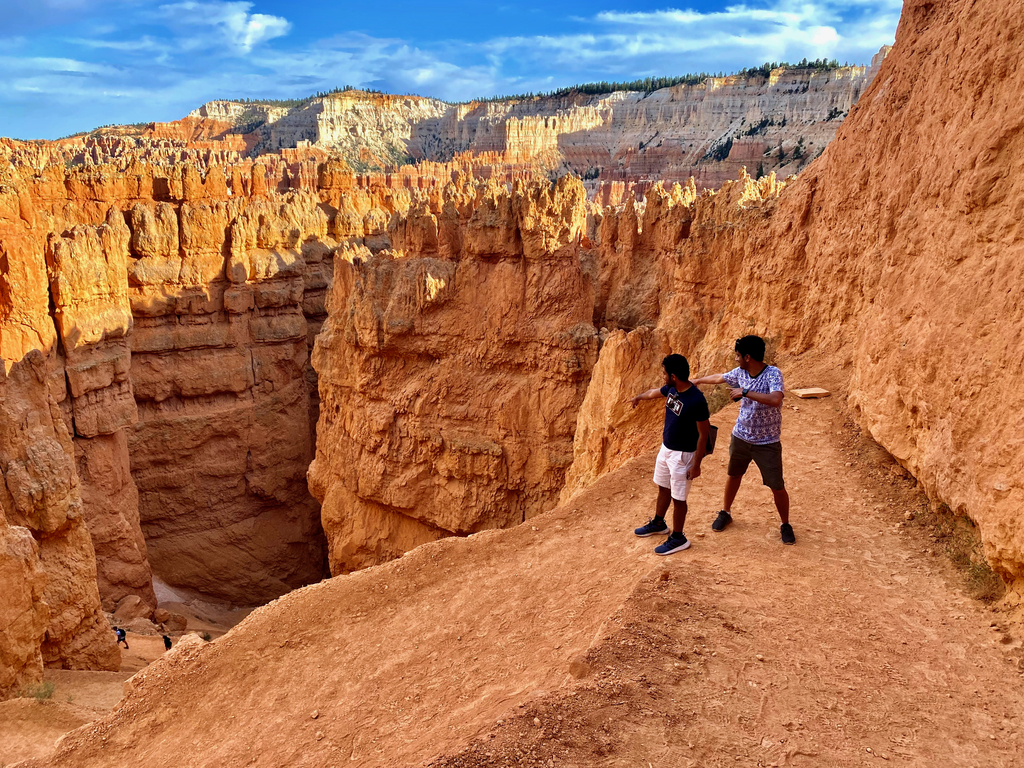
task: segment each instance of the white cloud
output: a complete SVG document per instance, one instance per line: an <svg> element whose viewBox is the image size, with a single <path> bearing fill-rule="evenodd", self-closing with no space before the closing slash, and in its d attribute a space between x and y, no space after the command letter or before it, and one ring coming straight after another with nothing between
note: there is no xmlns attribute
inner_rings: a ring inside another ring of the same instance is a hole
<svg viewBox="0 0 1024 768"><path fill-rule="evenodd" d="M0 135L59 135L105 123L176 119L205 101L217 98L292 98L348 84L400 93L415 93L453 101L498 94L545 91L583 82L736 70L770 61L828 58L866 64L881 45L892 42L902 4L900 0L768 0L756 7L739 4L706 13L683 9L640 12L605 11L571 21L571 32L471 40L412 42L331 27L322 38L284 39L292 24L280 16L253 12L253 3L222 0L108 0L115 5L82 20L75 35L49 47L60 55L49 58L21 56L21 50L43 50L29 34L30 45L15 46L13 29L0 59L0 69L9 76L0 80ZM96 4L99 0L38 0L52 7L59 3ZM27 9L31 0L15 0Z"/></svg>
<svg viewBox="0 0 1024 768"><path fill-rule="evenodd" d="M706 13L673 9L649 12L601 11L589 21L595 29L587 34L498 38L484 44L492 54L500 56L506 67L512 64L539 68L543 61L567 74L603 68L610 74L646 73L673 74L701 71L731 71L767 61L798 60L802 58L836 58L854 63L867 63L874 52L884 44L891 43L902 6L901 0L778 0L768 7L732 6Z"/></svg>
<svg viewBox="0 0 1024 768"><path fill-rule="evenodd" d="M258 44L287 34L291 26L285 18L266 14L250 13L252 2L197 2L191 1L164 5L158 8L159 15L173 27L182 28L193 28L193 34L183 39L189 49L204 48L215 42L202 32L202 28L210 28L216 31L218 37L240 53L247 54Z"/></svg>
<svg viewBox="0 0 1024 768"><path fill-rule="evenodd" d="M117 73L117 69L107 65L67 58L47 57L22 57L0 56L0 69L9 75L14 74L45 74L98 75L109 75Z"/></svg>
<svg viewBox="0 0 1024 768"><path fill-rule="evenodd" d="M96 38L77 38L69 39L68 42L91 48L106 49L127 52L162 50L169 50L170 46L159 42L147 34L137 40L107 40Z"/></svg>

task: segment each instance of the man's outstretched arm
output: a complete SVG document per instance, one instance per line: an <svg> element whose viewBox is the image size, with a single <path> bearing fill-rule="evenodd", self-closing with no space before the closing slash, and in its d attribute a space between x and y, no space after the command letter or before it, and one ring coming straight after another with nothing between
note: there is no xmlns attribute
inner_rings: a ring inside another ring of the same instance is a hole
<svg viewBox="0 0 1024 768"><path fill-rule="evenodd" d="M629 401L634 409L641 400L648 400L660 398L664 398L665 397L660 388L655 388L646 391L634 397Z"/></svg>
<svg viewBox="0 0 1024 768"><path fill-rule="evenodd" d="M723 374L712 374L703 377L691 379L691 383L698 386L702 385L711 384L717 385L718 384L726 383Z"/></svg>

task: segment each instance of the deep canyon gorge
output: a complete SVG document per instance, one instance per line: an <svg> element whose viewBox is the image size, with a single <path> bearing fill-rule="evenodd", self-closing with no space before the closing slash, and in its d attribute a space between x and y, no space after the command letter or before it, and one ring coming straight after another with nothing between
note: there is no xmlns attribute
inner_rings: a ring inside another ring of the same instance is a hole
<svg viewBox="0 0 1024 768"><path fill-rule="evenodd" d="M760 332L789 376L827 380L863 429L912 476L929 499L976 524L988 564L1006 583L1008 609L1024 595L1024 467L1014 386L1021 373L1024 188L1024 121L1018 109L1024 20L1012 4L989 0L907 0L895 46L866 68L774 74L764 82L713 82L641 94L466 106L384 95L342 93L290 110L211 102L179 122L44 143L0 140L0 585L0 698L40 678L44 667L116 670L120 657L104 616L130 595L156 609L154 580L205 599L262 607L224 643L185 647L156 671L134 677L124 705L93 730L65 740L49 765L109 765L108 737L144 763L201 720L211 727L210 743L188 754L198 766L244 752L263 714L235 732L226 720L233 688L250 666L245 643L259 644L265 696L287 687L289 653L342 654L372 680L372 615L395 621L382 580L398 575L442 602L446 587L416 573L454 568L451 593L472 602L472 577L458 574L459 557L479 568L489 589L545 588L526 573L533 562L530 521L558 508L559 524L578 525L565 510L657 444L660 412L629 409L627 398L657 380L663 355L682 350L700 373L727 365L734 338ZM445 727L456 747L469 700L444 715L417 709L425 725L402 746L403 759L424 761ZM516 571L499 581L487 530L517 528ZM334 646L296 629L298 647L285 639L291 616L348 622ZM582 644L606 619L583 595L574 597ZM625 564L614 589L626 594L645 570ZM351 695L343 671L331 670L324 684L341 698ZM261 765L294 758L291 748L266 743ZM403 611L430 613L413 588L402 588ZM480 711L495 714L501 684L493 680ZM555 677L515 678L524 690L552 685ZM521 662L543 668L547 646ZM791 159L798 139L817 157Z"/></svg>

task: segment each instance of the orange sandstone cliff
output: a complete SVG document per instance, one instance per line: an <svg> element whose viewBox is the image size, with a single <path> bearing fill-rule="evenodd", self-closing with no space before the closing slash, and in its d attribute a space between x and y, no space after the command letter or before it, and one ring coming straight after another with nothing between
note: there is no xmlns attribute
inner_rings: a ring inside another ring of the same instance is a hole
<svg viewBox="0 0 1024 768"><path fill-rule="evenodd" d="M368 513L380 509L405 520L404 499L425 486L464 482L471 470L494 471L498 451L466 455L431 437L441 415L486 408L485 382L461 383L448 366L464 347L429 348L422 331L448 323L448 305L472 299L473 335L486 341L494 311L520 323L524 298L501 304L511 283L499 280L495 297L480 293L477 275L486 270L512 274L530 297L530 270L544 266L556 287L569 274L565 248L579 235L579 263L594 285L590 320L603 342L577 417L575 461L567 474L581 508L603 490L601 474L642 442L637 412L627 412L620 396L650 385L665 350L685 350L700 370L722 369L736 335L763 332L785 370L829 371L870 432L919 478L928 493L977 520L992 564L1011 581L1024 575L1019 492L1023 482L1014 391L1022 366L1014 352L1024 323L1019 296L1022 129L1012 68L1024 52L1024 23L1014 7L996 0L909 0L892 54L823 157L787 185L744 177L714 194L690 188L652 189L642 205L595 211L576 205L572 183L472 195L456 186L394 218L395 252L342 251L323 333L314 354L323 396L313 487L355 506L363 532L378 524ZM300 590L260 609L220 642L188 645L135 679L122 707L91 728L65 738L47 765L88 766L169 760L211 765L242 758L267 765L303 760L326 765L341 758L361 765L418 764L468 744L528 692L562 686L571 656L590 643L604 619L587 600L589 593L563 584L564 569L546 568L538 581L535 559L580 569L579 580L618 596L640 562L600 537L587 549L558 550L553 532L582 519L566 508L501 536L485 533L428 544L393 562ZM407 478L385 468L381 445L409 457ZM519 196L548 212L541 226L522 216ZM476 445L510 445L511 432L475 435ZM362 541L340 526L328 531L333 547ZM525 381L496 365L497 378L523 393ZM425 493L421 505L435 519L466 510L434 507ZM538 263L531 257L531 233L540 234L547 256ZM519 403L509 403L495 422L514 426ZM479 344L471 366L486 362L491 349ZM560 643L539 631L556 621ZM394 345L409 340L409 362ZM553 385L535 378L538 395ZM363 419L346 409L360 403Z"/></svg>
<svg viewBox="0 0 1024 768"><path fill-rule="evenodd" d="M450 186L393 218L388 232L394 251L347 250L335 258L335 279L326 320L312 359L320 378L321 414L317 437L317 458L309 470L311 488L323 505L323 523L330 547L332 574L373 564L440 537L514 525L553 506L570 460L575 421L597 353L597 336L591 324L592 288L579 259L586 195L579 180L565 178L555 186Z"/></svg>
<svg viewBox="0 0 1024 768"><path fill-rule="evenodd" d="M117 669L120 656L101 613L94 548L83 512L83 499L75 468L75 446L62 409L67 394L56 330L49 316L45 229L26 187L13 177L6 174L0 181L0 348L4 362L0 372L0 524L0 571L4 576L0 598L0 697L38 679L44 664L69 668Z"/></svg>

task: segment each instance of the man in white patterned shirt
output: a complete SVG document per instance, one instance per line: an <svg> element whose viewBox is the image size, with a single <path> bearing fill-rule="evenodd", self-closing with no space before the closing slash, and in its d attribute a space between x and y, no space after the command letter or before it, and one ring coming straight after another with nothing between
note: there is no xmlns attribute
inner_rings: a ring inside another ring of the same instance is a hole
<svg viewBox="0 0 1024 768"><path fill-rule="evenodd" d="M735 347L736 368L724 374L716 374L690 380L694 385L726 383L731 387L732 400L741 402L740 411L732 435L723 507L711 527L718 533L732 522L731 508L741 484L743 476L752 461L759 467L764 485L771 489L781 521L781 539L784 544L795 544L795 535L789 521L790 500L783 479L781 436L781 408L784 396L783 376L777 367L764 364L765 342L761 337L750 335L737 340Z"/></svg>

